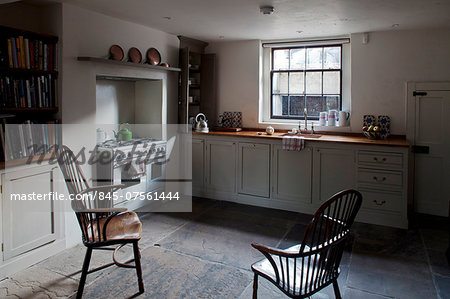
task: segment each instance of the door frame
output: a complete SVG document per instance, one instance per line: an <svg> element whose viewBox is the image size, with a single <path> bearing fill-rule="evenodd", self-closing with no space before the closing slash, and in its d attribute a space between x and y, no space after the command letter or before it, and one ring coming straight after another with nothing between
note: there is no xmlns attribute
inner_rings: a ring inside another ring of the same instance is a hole
<svg viewBox="0 0 450 299"><path fill-rule="evenodd" d="M406 117L405 121L406 133L406 137L410 145L408 167L408 218L411 219L411 214L416 212L416 202L414 198L415 180L415 155L411 150L413 145L415 145L416 116L416 96L413 95L414 91L450 91L450 81L408 81L406 84Z"/></svg>

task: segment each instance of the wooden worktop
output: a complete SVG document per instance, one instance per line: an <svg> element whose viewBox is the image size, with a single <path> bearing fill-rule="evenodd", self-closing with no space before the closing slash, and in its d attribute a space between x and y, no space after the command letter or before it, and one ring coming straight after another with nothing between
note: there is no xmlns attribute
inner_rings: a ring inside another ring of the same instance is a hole
<svg viewBox="0 0 450 299"><path fill-rule="evenodd" d="M322 142L343 143L353 144L372 145L403 147L409 147L409 144L405 137L396 135L390 136L386 139L378 140L371 140L365 137L361 134L354 133L341 135L337 134L323 133L323 134L319 132L321 138L313 138L306 136L308 134L302 135L306 141ZM238 132L233 132L211 131L208 133L196 132L192 132L193 135L198 135L240 137L247 137L269 139L281 139L288 133L283 131L276 132L272 135L268 135L263 130L259 131L251 129L245 129Z"/></svg>

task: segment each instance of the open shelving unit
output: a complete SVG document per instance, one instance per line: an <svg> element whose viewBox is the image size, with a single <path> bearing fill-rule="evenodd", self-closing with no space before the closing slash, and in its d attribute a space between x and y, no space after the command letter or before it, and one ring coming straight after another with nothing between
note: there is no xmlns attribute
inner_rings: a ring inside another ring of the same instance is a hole
<svg viewBox="0 0 450 299"><path fill-rule="evenodd" d="M1 131L0 156L0 168L22 165L29 161L34 162L41 158L50 159L50 147L59 139L60 133L54 124L60 123L58 116L59 107L58 90L58 37L4 26L0 26L0 127ZM33 145L44 146L45 150L37 152L33 150Z"/></svg>

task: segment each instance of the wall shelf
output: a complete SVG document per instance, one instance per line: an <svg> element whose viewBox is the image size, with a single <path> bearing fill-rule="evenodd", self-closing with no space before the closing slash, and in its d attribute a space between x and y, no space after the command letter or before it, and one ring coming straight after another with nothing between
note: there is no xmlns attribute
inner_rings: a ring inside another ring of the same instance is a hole
<svg viewBox="0 0 450 299"><path fill-rule="evenodd" d="M129 62L125 61L118 61L109 59L94 57L90 57L80 56L76 58L79 61L85 61L99 63L116 65L120 66L135 67L151 69L151 70L166 71L180 72L181 70L180 68L170 67L157 66L148 64L136 63Z"/></svg>

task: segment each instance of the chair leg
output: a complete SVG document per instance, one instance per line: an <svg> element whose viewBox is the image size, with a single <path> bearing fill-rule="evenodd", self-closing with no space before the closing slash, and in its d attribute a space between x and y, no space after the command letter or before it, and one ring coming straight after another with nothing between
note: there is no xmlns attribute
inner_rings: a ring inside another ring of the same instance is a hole
<svg viewBox="0 0 450 299"><path fill-rule="evenodd" d="M87 251L86 252L82 270L82 272L79 284L76 298L79 299L83 298L82 297L83 292L89 268L90 261L92 254L92 250L94 250L90 247L87 247Z"/></svg>
<svg viewBox="0 0 450 299"><path fill-rule="evenodd" d="M144 287L142 275L142 271L140 259L140 253L138 245L138 242L134 242L133 245L134 254L136 269L138 281L139 291L139 293L143 293L144 291Z"/></svg>
<svg viewBox="0 0 450 299"><path fill-rule="evenodd" d="M342 298L340 293L337 280L335 280L334 282L333 280L333 285L335 296L336 299L340 299Z"/></svg>
<svg viewBox="0 0 450 299"><path fill-rule="evenodd" d="M257 299L257 295L258 281L258 276L255 272L254 274L253 290L253 297L251 298L256 299Z"/></svg>

